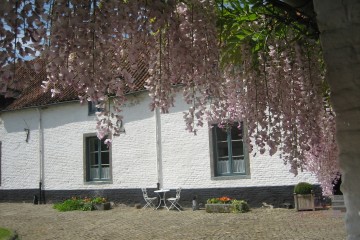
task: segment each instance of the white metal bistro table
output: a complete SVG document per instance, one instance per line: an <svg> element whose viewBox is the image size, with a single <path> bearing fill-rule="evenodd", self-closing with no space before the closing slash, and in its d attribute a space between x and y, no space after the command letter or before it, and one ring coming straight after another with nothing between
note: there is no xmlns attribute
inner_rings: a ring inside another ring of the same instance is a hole
<svg viewBox="0 0 360 240"><path fill-rule="evenodd" d="M166 193L170 191L169 189L161 189L153 191L159 195L159 203L157 207L155 208L157 209L161 207L165 207L167 210L168 208L166 204Z"/></svg>

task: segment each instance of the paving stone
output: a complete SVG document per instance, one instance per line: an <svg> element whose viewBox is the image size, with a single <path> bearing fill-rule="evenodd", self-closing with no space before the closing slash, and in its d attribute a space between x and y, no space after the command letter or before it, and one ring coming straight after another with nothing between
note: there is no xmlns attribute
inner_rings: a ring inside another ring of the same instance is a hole
<svg viewBox="0 0 360 240"><path fill-rule="evenodd" d="M51 204L43 205L35 205L27 203L0 203L0 226L14 230L18 233L21 240L65 240L70 239L87 240L148 239L234 239L255 240L270 239L283 240L296 239L317 240L321 239L332 240L346 239L344 220L344 213L329 210L297 212L293 209L268 209L256 208L247 213L238 214L230 213L207 213L203 210L193 211L187 207L184 212L162 210L138 209L129 206L119 205L108 211L96 211L86 212L82 211L60 212L53 209Z"/></svg>

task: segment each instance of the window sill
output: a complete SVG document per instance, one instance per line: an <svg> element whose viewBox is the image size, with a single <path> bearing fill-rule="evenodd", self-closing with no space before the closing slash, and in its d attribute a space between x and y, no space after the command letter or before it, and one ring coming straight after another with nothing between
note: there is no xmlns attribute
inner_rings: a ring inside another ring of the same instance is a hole
<svg viewBox="0 0 360 240"><path fill-rule="evenodd" d="M211 180L228 180L243 179L251 179L251 175L233 175L229 176L213 176L212 175Z"/></svg>
<svg viewBox="0 0 360 240"><path fill-rule="evenodd" d="M111 184L114 182L111 180L105 181L105 180L103 181L88 181L84 182L84 185L102 185Z"/></svg>

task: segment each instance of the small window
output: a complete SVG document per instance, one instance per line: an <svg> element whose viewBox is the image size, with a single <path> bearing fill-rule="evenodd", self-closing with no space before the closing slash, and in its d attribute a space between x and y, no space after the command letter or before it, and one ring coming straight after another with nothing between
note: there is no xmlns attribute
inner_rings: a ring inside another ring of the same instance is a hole
<svg viewBox="0 0 360 240"><path fill-rule="evenodd" d="M212 134L214 174L216 176L248 175L249 174L248 169L248 163L249 165L248 157L246 149L246 145L243 140L243 123L239 124L235 124L227 128L220 128L216 125L212 125Z"/></svg>
<svg viewBox="0 0 360 240"><path fill-rule="evenodd" d="M107 181L111 180L111 173L110 148L104 143L105 137L102 141L95 136L92 136L85 138L86 146L86 181Z"/></svg>
<svg viewBox="0 0 360 240"><path fill-rule="evenodd" d="M95 115L96 112L100 112L104 110L101 108L96 107L97 104L98 106L98 103L90 101L88 101L88 115Z"/></svg>

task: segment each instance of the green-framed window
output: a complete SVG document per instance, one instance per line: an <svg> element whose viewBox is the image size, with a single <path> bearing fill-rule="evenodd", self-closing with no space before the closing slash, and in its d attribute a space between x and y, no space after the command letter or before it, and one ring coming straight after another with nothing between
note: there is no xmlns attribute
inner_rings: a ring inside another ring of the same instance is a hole
<svg viewBox="0 0 360 240"><path fill-rule="evenodd" d="M90 101L88 101L88 115L91 116L89 115L93 115L97 112L100 112L104 110L101 108L96 107L96 106L98 103Z"/></svg>
<svg viewBox="0 0 360 240"><path fill-rule="evenodd" d="M248 175L248 157L246 149L246 145L243 140L244 132L242 123L238 124L238 123L226 128L219 128L216 124L212 125L212 135L214 166L214 175L217 176Z"/></svg>
<svg viewBox="0 0 360 240"><path fill-rule="evenodd" d="M86 181L107 181L111 180L111 168L110 153L111 155L110 148L104 143L105 137L102 141L95 136L85 137L86 147Z"/></svg>

